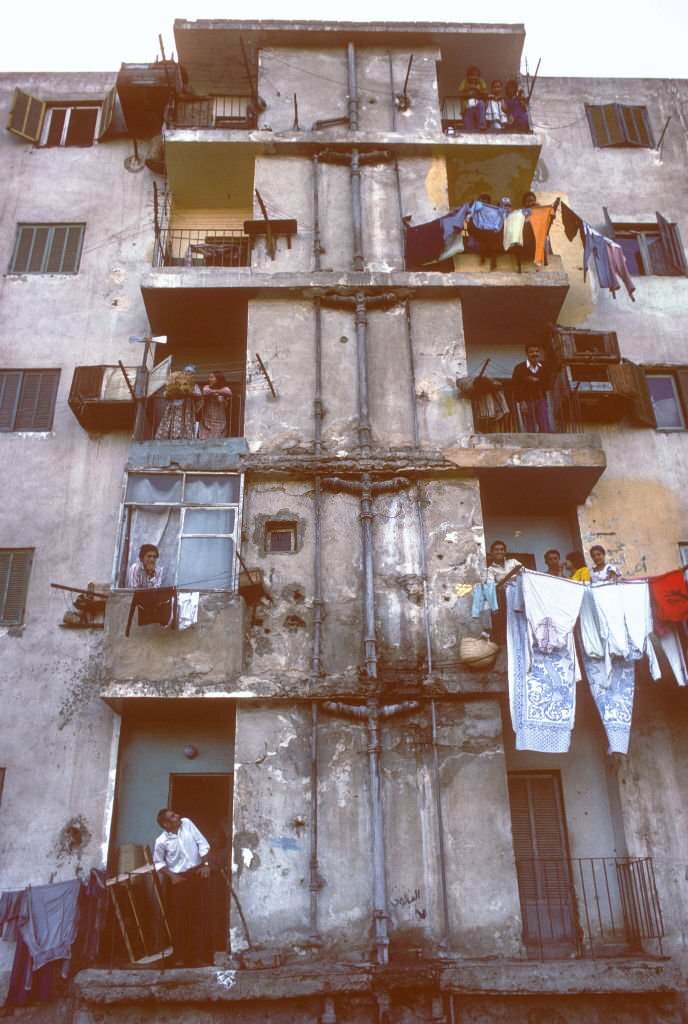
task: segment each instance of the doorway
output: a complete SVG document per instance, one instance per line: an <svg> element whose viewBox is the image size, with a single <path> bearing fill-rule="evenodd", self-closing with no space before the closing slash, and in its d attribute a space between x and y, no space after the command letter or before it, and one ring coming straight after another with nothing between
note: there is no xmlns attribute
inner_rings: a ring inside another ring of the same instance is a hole
<svg viewBox="0 0 688 1024"><path fill-rule="evenodd" d="M576 907L559 772L509 772L508 780L514 852L523 923L523 941L530 954L556 958L573 954L577 946Z"/></svg>

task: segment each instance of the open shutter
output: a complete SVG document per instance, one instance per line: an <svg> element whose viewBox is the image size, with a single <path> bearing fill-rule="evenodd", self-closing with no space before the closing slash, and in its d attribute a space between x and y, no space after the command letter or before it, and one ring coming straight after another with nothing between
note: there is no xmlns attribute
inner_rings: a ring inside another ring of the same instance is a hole
<svg viewBox="0 0 688 1024"><path fill-rule="evenodd" d="M630 416L639 425L651 427L656 427L657 423L649 390L646 382L644 373L640 367L626 359L618 364L608 366L609 377L617 393L628 399Z"/></svg>
<svg viewBox="0 0 688 1024"><path fill-rule="evenodd" d="M104 99L101 111L100 123L98 131L97 140L102 141L106 135L112 123L117 95L116 85L108 93Z"/></svg>
<svg viewBox="0 0 688 1024"><path fill-rule="evenodd" d="M677 369L675 372L675 377L682 406L682 410L685 422L688 423L688 369Z"/></svg>
<svg viewBox="0 0 688 1024"><path fill-rule="evenodd" d="M627 142L632 145L651 148L653 144L646 109L641 106L620 106L619 111Z"/></svg>
<svg viewBox="0 0 688 1024"><path fill-rule="evenodd" d="M171 371L172 356L168 356L155 366L150 372L148 378L147 391L147 395L152 395L164 386Z"/></svg>
<svg viewBox="0 0 688 1024"><path fill-rule="evenodd" d="M599 147L605 147L617 145L624 143L625 136L617 104L591 105L586 105L586 111L594 144Z"/></svg>
<svg viewBox="0 0 688 1024"><path fill-rule="evenodd" d="M14 423L20 388L22 375L21 371L9 371L0 373L0 431L13 431Z"/></svg>
<svg viewBox="0 0 688 1024"><path fill-rule="evenodd" d="M561 329L553 328L550 335L551 346L554 362L557 367L561 366L563 362L570 360L575 354L574 332Z"/></svg>
<svg viewBox="0 0 688 1024"><path fill-rule="evenodd" d="M29 575L33 554L32 550L6 550L0 552L0 622L4 625L22 624L24 614Z"/></svg>
<svg viewBox="0 0 688 1024"><path fill-rule="evenodd" d="M21 90L16 87L6 129L20 137L36 143L40 137L47 106L45 102Z"/></svg>
<svg viewBox="0 0 688 1024"><path fill-rule="evenodd" d="M25 430L42 431L50 430L52 426L56 394L59 375L58 371L24 372L21 391L16 413L14 430L19 431Z"/></svg>
<svg viewBox="0 0 688 1024"><path fill-rule="evenodd" d="M675 275L688 276L688 266L678 227L665 219L660 213L656 211L656 217L663 249L670 273Z"/></svg>

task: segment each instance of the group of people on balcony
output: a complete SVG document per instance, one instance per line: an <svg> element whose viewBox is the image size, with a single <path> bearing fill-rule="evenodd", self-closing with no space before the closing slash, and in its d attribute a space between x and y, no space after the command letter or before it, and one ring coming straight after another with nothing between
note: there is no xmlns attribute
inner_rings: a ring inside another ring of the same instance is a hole
<svg viewBox="0 0 688 1024"><path fill-rule="evenodd" d="M214 370L201 388L195 380L196 367L190 364L182 370L171 373L167 380L164 393L164 410L154 433L157 440L211 439L225 437L229 432L228 412L230 408L232 393L222 372Z"/></svg>
<svg viewBox="0 0 688 1024"><path fill-rule="evenodd" d="M464 131L492 131L529 132L530 128L527 109L528 100L515 79L508 80L504 86L500 79L493 79L489 88L481 76L480 69L476 66L470 66L459 86L459 96L461 104L463 127Z"/></svg>

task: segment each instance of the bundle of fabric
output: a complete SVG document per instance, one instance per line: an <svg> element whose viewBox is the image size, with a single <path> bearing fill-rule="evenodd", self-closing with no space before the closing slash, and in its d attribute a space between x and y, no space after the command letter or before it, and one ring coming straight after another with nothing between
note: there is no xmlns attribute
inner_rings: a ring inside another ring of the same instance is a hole
<svg viewBox="0 0 688 1024"><path fill-rule="evenodd" d="M465 666L472 670L487 670L493 666L499 649L498 645L489 639L482 637L475 638L469 637L463 637L460 642L460 659Z"/></svg>
<svg viewBox="0 0 688 1024"><path fill-rule="evenodd" d="M193 376L191 373L184 371L175 371L168 376L165 386L164 394L166 398L182 398L190 396L194 393L195 386Z"/></svg>
<svg viewBox="0 0 688 1024"><path fill-rule="evenodd" d="M646 580L621 580L608 583L594 583L586 589L580 616L580 631L583 663L593 697L600 714L609 744L609 751L624 754L628 751L635 687L635 667L638 660L647 656L653 680L660 678L661 673L652 644L650 635L653 627L649 585Z"/></svg>

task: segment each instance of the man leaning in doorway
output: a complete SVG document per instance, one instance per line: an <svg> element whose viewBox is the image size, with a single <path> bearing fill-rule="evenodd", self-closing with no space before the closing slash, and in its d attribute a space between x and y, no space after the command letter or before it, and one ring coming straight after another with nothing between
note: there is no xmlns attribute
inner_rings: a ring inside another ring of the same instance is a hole
<svg viewBox="0 0 688 1024"><path fill-rule="evenodd" d="M512 371L513 398L516 402L522 429L527 432L553 432L549 406L548 393L551 386L551 371L544 360L542 348L535 344L529 344L525 346L526 361L517 364Z"/></svg>
<svg viewBox="0 0 688 1024"><path fill-rule="evenodd" d="M175 954L175 963L191 966L199 966L211 962L207 945L208 930L206 916L206 882L209 875L208 859L209 845L208 841L189 818L181 817L169 808L162 808L158 814L157 821L163 830L155 842L153 858L156 870L161 871L167 878L167 902Z"/></svg>

